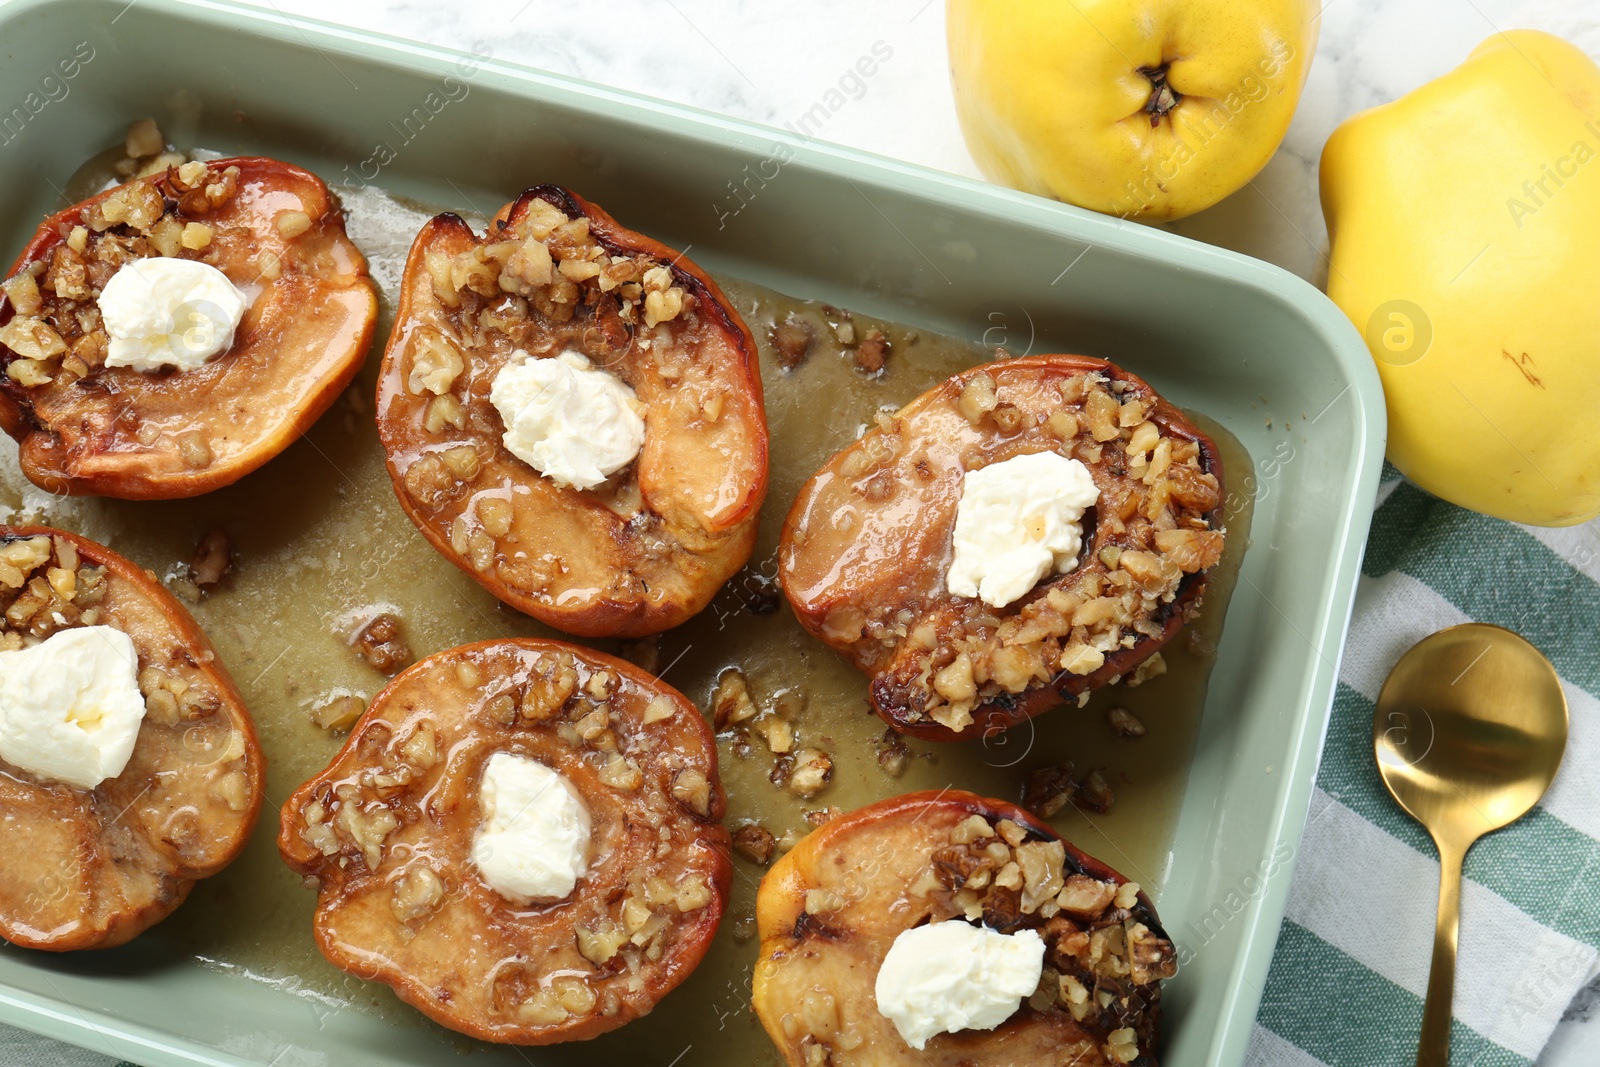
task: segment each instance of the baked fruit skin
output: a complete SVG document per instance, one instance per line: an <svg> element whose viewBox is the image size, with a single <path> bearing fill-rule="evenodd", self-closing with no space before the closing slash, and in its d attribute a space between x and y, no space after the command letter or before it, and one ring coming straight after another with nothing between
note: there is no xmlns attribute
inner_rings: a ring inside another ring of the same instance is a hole
<svg viewBox="0 0 1600 1067"><path fill-rule="evenodd" d="M392 480L403 509L435 548L503 602L566 632L586 636L642 636L671 628L699 612L751 555L767 483L768 441L756 342L715 281L678 252L622 226L603 210L560 186L530 187L496 215L482 239L456 214L441 214L423 227L408 256L396 320L384 355L377 393L378 426ZM500 440L505 428L488 395L495 376L515 349L553 354L571 345L627 382L647 409L644 446L634 462L589 491L559 486L510 453ZM508 252L524 229L547 217L548 205L586 232L564 227L544 242L562 263L591 246L621 261L605 267L627 283L592 277L573 282L562 269L539 273ZM652 325L644 315L645 293L626 306L646 262L668 268L671 290L684 294L683 311ZM461 256L477 257L480 276L459 287L435 277L430 269ZM460 361L459 373L423 387L430 350ZM686 356L663 337L687 338ZM528 282L515 271L551 281ZM447 305L442 290L462 306Z"/></svg>
<svg viewBox="0 0 1600 1067"><path fill-rule="evenodd" d="M732 872L714 739L699 711L676 691L622 660L558 642L510 638L462 646L424 659L396 677L374 700L329 768L296 791L283 807L278 846L288 866L316 881L319 891L314 930L318 947L335 966L391 985L401 998L446 1027L486 1041L531 1045L588 1039L642 1016L697 967L718 928ZM570 896L553 904L513 905L484 882L469 857L479 819L478 782L490 755L503 751L538 760L562 775L581 795L593 824L589 869Z"/></svg>
<svg viewBox="0 0 1600 1067"><path fill-rule="evenodd" d="M1045 824L1013 804L947 788L888 798L836 818L805 837L766 873L757 896L757 919L761 948L753 982L753 1006L785 1062L794 1067L825 1063L838 1067L949 1067L1069 1062L1078 1067L1156 1066L1153 1049L1160 1013L1160 980L1176 973L1175 952L1148 897L1113 869L1066 843ZM897 935L922 923L979 919L1003 933L1035 928L1047 945L1041 989L996 1029L937 1034L921 1052L910 1047L877 1008L875 986L878 970ZM1060 844L1060 868L1049 885L1034 881L1041 865L1024 865L1029 880L1002 893L991 887L1007 879L988 864L989 883L980 893L959 888L978 871L973 858L995 842L1009 848L1008 833L1035 857ZM1073 910L1055 910L1047 919L1018 905L1035 886L1080 893ZM1086 994L1074 1009L1062 980L1069 975ZM975 815L988 833L964 845ZM1087 962L1098 940L1103 954L1093 965ZM1111 1004L1101 1007L1096 993L1111 992ZM1120 939L1122 952L1109 951Z"/></svg>
<svg viewBox="0 0 1600 1067"><path fill-rule="evenodd" d="M990 735L1135 671L1177 633L1198 608L1209 568L1220 559L1224 534L1218 527L1225 493L1221 460L1213 441L1139 377L1104 360L1074 355L1039 355L971 367L919 397L842 451L802 486L784 524L779 553L779 581L802 626L872 676L869 699L875 711L897 731L930 740L951 741ZM945 582L964 471L1039 451L1055 451L1086 463L1101 497L1083 516L1083 547L1075 570L1046 577L1026 596L1001 608L948 593ZM1131 611L1134 624L1106 649L1108 628ZM1159 441L1132 460L1130 442ZM1145 484L1163 451L1165 467ZM1113 603L1131 596L1138 611Z"/></svg>
<svg viewBox="0 0 1600 1067"><path fill-rule="evenodd" d="M87 360L89 374L76 380L54 363L55 378L28 388L8 372L20 354L0 345L0 425L20 446L20 465L31 482L53 493L145 500L191 497L231 484L275 457L312 425L356 375L368 349L377 315L377 298L363 256L345 234L341 209L323 182L309 171L260 156L207 160L210 183L237 167L237 192L202 211L203 189L184 189L176 168L105 191L46 219L7 275L10 280L37 264L49 265L37 284L42 288L59 266L86 295L75 303L91 309L111 272L69 248L70 231L127 189L154 190L168 219L212 227L210 245L176 254L216 266L254 300L238 326L232 349L191 370L152 372L96 365L94 330L84 331L71 310L58 314L52 323L73 355ZM154 256L148 237L126 223L97 232L88 226L91 256L107 236ZM279 218L290 212L304 212L311 226L291 238L279 230ZM0 329L20 313L10 299L0 303Z"/></svg>
<svg viewBox="0 0 1600 1067"><path fill-rule="evenodd" d="M62 629L49 615L95 611L84 617L125 630L135 645L147 708L131 758L122 773L91 790L39 779L0 760L0 853L5 856L6 876L0 880L0 936L18 946L54 951L112 947L126 942L175 911L198 880L218 873L239 854L255 825L263 797L266 763L245 703L210 643L185 609L140 567L108 549L74 534L46 527L0 527L0 560L8 560L8 549L36 538L50 538L55 554L38 568L61 566L61 545L77 556L75 599L63 602L59 597L19 624L18 601L30 594L30 587L10 588L0 579L0 646L14 633L38 637Z"/></svg>

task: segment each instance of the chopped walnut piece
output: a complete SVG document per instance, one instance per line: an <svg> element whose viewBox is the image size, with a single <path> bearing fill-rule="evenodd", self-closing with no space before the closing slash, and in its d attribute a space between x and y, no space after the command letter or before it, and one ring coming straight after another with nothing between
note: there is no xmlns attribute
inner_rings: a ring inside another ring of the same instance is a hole
<svg viewBox="0 0 1600 1067"><path fill-rule="evenodd" d="M1102 770L1096 769L1089 772L1074 793L1073 798L1076 805L1098 814L1107 814L1114 804L1114 794Z"/></svg>
<svg viewBox="0 0 1600 1067"><path fill-rule="evenodd" d="M782 755L791 751L795 743L795 729L785 718L770 712L761 715L753 721L751 729L762 738L769 750L776 755Z"/></svg>
<svg viewBox="0 0 1600 1067"><path fill-rule="evenodd" d="M367 703L359 696L345 695L335 697L314 708L311 714L312 721L319 727L330 732L340 732L349 730L365 711Z"/></svg>
<svg viewBox="0 0 1600 1067"><path fill-rule="evenodd" d="M128 157L136 159L157 155L165 150L164 137L153 119L146 118L134 122L128 127L124 144L125 151Z"/></svg>
<svg viewBox="0 0 1600 1067"><path fill-rule="evenodd" d="M891 778L899 778L907 768L911 754L909 748L899 734L891 729L886 729L883 735L873 742L877 755L877 761L881 770Z"/></svg>
<svg viewBox="0 0 1600 1067"><path fill-rule="evenodd" d="M1113 1031L1108 1035L1106 1047L1111 1056L1117 1061L1125 1064L1132 1063L1140 1057L1136 1032L1130 1027L1124 1027Z"/></svg>
<svg viewBox="0 0 1600 1067"><path fill-rule="evenodd" d="M1140 663L1135 669L1125 680L1124 684L1129 688L1133 688L1143 684L1151 679L1164 675L1167 671L1167 666L1163 654L1158 652ZM1191 631L1192 639L1199 631Z"/></svg>
<svg viewBox="0 0 1600 1067"><path fill-rule="evenodd" d="M884 333L876 327L868 329L864 338L856 347L852 356L852 360L857 369L869 375L879 374L884 368L891 345Z"/></svg>
<svg viewBox="0 0 1600 1067"><path fill-rule="evenodd" d="M190 222L184 225L179 238L180 243L183 248L195 251L203 250L210 246L214 236L214 231L212 227L203 223L195 222Z"/></svg>
<svg viewBox="0 0 1600 1067"><path fill-rule="evenodd" d="M1071 764L1056 764L1036 768L1028 772L1023 792L1022 806L1039 817L1049 819L1061 810L1071 798L1077 787Z"/></svg>
<svg viewBox="0 0 1600 1067"><path fill-rule="evenodd" d="M275 222L275 226L279 234L287 239L292 239L306 232L312 226L312 220L306 212L297 210L289 210L278 213Z"/></svg>
<svg viewBox="0 0 1600 1067"><path fill-rule="evenodd" d="M832 759L826 752L814 747L802 747L794 753L785 788L791 793L802 798L810 798L822 792L831 781L833 770Z"/></svg>
<svg viewBox="0 0 1600 1067"><path fill-rule="evenodd" d="M1215 566L1220 560L1224 544L1223 532L1211 530L1176 529L1158 531L1154 534L1156 547L1171 558L1174 563L1185 573L1192 573Z"/></svg>
<svg viewBox="0 0 1600 1067"><path fill-rule="evenodd" d="M413 394L430 393L440 395L449 393L465 366L463 355L455 343L438 330L428 327L419 327L415 332L411 347L410 371L407 377L407 386Z"/></svg>
<svg viewBox="0 0 1600 1067"><path fill-rule="evenodd" d="M705 773L697 768L690 768L679 772L674 778L671 789L672 796L694 813L703 817L708 815L710 804L710 783Z"/></svg>
<svg viewBox="0 0 1600 1067"><path fill-rule="evenodd" d="M41 305L41 299L37 281L31 273L23 272L5 281L0 286L14 311L18 316L27 317L36 315Z"/></svg>
<svg viewBox="0 0 1600 1067"><path fill-rule="evenodd" d="M769 336L780 365L788 371L803 363L809 353L815 334L812 324L804 318L791 312L780 322L773 324Z"/></svg>
<svg viewBox="0 0 1600 1067"><path fill-rule="evenodd" d="M1127 709L1120 706L1113 706L1107 710L1107 720L1111 730L1120 737L1133 739L1145 736L1147 731L1144 722Z"/></svg>
<svg viewBox="0 0 1600 1067"><path fill-rule="evenodd" d="M748 822L736 827L732 834L733 847L743 856L753 862L764 866L770 862L776 847L776 841L772 833L758 823Z"/></svg>
<svg viewBox="0 0 1600 1067"><path fill-rule="evenodd" d="M720 731L755 717L758 710L750 694L748 684L743 673L735 668L722 672L711 702L715 728Z"/></svg>
<svg viewBox="0 0 1600 1067"><path fill-rule="evenodd" d="M366 661L383 674L392 676L411 664L415 658L409 645L405 640L400 619L392 613L384 612L375 616L361 628L352 642Z"/></svg>
<svg viewBox="0 0 1600 1067"><path fill-rule="evenodd" d="M201 590L208 590L218 585L232 568L231 542L226 532L220 529L213 529L201 539L189 567L190 578Z"/></svg>
<svg viewBox="0 0 1600 1067"><path fill-rule="evenodd" d="M958 406L961 413L972 425L977 426L997 406L996 385L995 380L987 373L980 373L972 377L963 388L959 396Z"/></svg>
<svg viewBox="0 0 1600 1067"><path fill-rule="evenodd" d="M410 868L395 883L392 901L392 907L396 917L402 923L413 923L430 915L444 899L445 890L443 882L431 868L419 862Z"/></svg>
<svg viewBox="0 0 1600 1067"><path fill-rule="evenodd" d="M1068 876L1056 899L1057 904L1062 911L1081 919L1094 918L1110 906L1118 888L1111 883L1075 873Z"/></svg>

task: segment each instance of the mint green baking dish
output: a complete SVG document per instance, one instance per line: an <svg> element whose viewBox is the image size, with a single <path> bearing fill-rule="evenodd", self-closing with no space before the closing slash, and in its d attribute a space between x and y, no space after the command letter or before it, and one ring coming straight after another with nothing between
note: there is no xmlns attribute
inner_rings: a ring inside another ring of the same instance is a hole
<svg viewBox="0 0 1600 1067"><path fill-rule="evenodd" d="M0 249L17 250L59 199L50 182L120 136L130 118L155 114L181 143L274 155L312 168L331 182L367 181L426 202L494 207L534 182L562 182L709 266L774 288L978 341L1108 356L1150 379L1172 400L1224 424L1256 459L1254 471L1230 470L1231 490L1257 495L1252 536L1221 644L1159 906L1184 966L1168 988L1163 1062L1170 1067L1231 1067L1241 1062L1279 927L1330 705L1383 450L1384 411L1379 383L1362 340L1333 305L1303 281L1261 261L988 185L494 60L492 41L472 56L217 2L181 4L167 0L0 0ZM111 952L53 956L0 946L0 1020L154 1067L174 1065L431 1064L470 1049L477 1064L568 1064L594 1056L594 1046L521 1050L473 1044L424 1023L388 1024L353 1007L333 1011L290 990L207 966L149 936ZM696 1009L669 999L659 1011L679 1015ZM269 810L258 833L276 830Z"/></svg>

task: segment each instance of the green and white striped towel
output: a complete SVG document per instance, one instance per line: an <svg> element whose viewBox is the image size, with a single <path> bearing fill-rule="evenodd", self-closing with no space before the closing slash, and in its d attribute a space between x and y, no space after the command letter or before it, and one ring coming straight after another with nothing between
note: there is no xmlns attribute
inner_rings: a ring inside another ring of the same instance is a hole
<svg viewBox="0 0 1600 1067"><path fill-rule="evenodd" d="M1562 772L1539 808L1522 821L1481 841L1467 858L1452 1064L1482 1067L1528 1065L1537 1057L1575 993L1600 973L1600 707L1600 522L1566 530L1523 528L1464 511L1427 495L1386 467L1306 836L1245 1067L1397 1067L1413 1061L1429 964L1438 869L1430 840L1388 797L1376 775L1369 747L1373 701L1390 667L1413 642L1441 627L1472 620L1496 623L1520 632L1549 656L1564 680L1571 713L1570 745ZM0 1067L111 1067L114 1061L0 1026Z"/></svg>
<svg viewBox="0 0 1600 1067"><path fill-rule="evenodd" d="M1550 658L1562 678L1571 714L1570 745L1561 772L1540 806L1521 821L1478 842L1466 862L1451 1064L1483 1067L1527 1065L1538 1056L1574 995L1600 972L1600 652L1600 524L1559 530L1516 526L1454 507L1422 492L1386 465L1305 836L1246 1067L1378 1067L1413 1063L1431 952L1439 864L1430 839L1390 798L1375 773L1370 740L1375 699L1391 666L1416 641L1439 628L1467 621L1494 622L1522 634Z"/></svg>

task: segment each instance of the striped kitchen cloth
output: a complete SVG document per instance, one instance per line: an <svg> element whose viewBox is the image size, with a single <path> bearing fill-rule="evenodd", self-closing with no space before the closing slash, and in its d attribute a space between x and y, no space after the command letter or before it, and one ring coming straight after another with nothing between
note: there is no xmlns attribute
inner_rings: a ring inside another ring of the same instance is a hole
<svg viewBox="0 0 1600 1067"><path fill-rule="evenodd" d="M1414 642L1441 628L1470 620L1497 624L1522 634L1550 658L1564 683L1571 719L1569 747L1559 776L1539 807L1518 823L1482 839L1466 858L1451 1064L1469 1067L1527 1065L1537 1058L1574 995L1600 973L1600 651L1600 520L1567 530L1523 527L1457 508L1424 493L1386 464L1306 832L1246 1064L1251 1067L1383 1067L1413 1063L1430 961L1439 867L1431 839L1390 798L1377 776L1370 745L1374 703L1389 669Z"/></svg>

